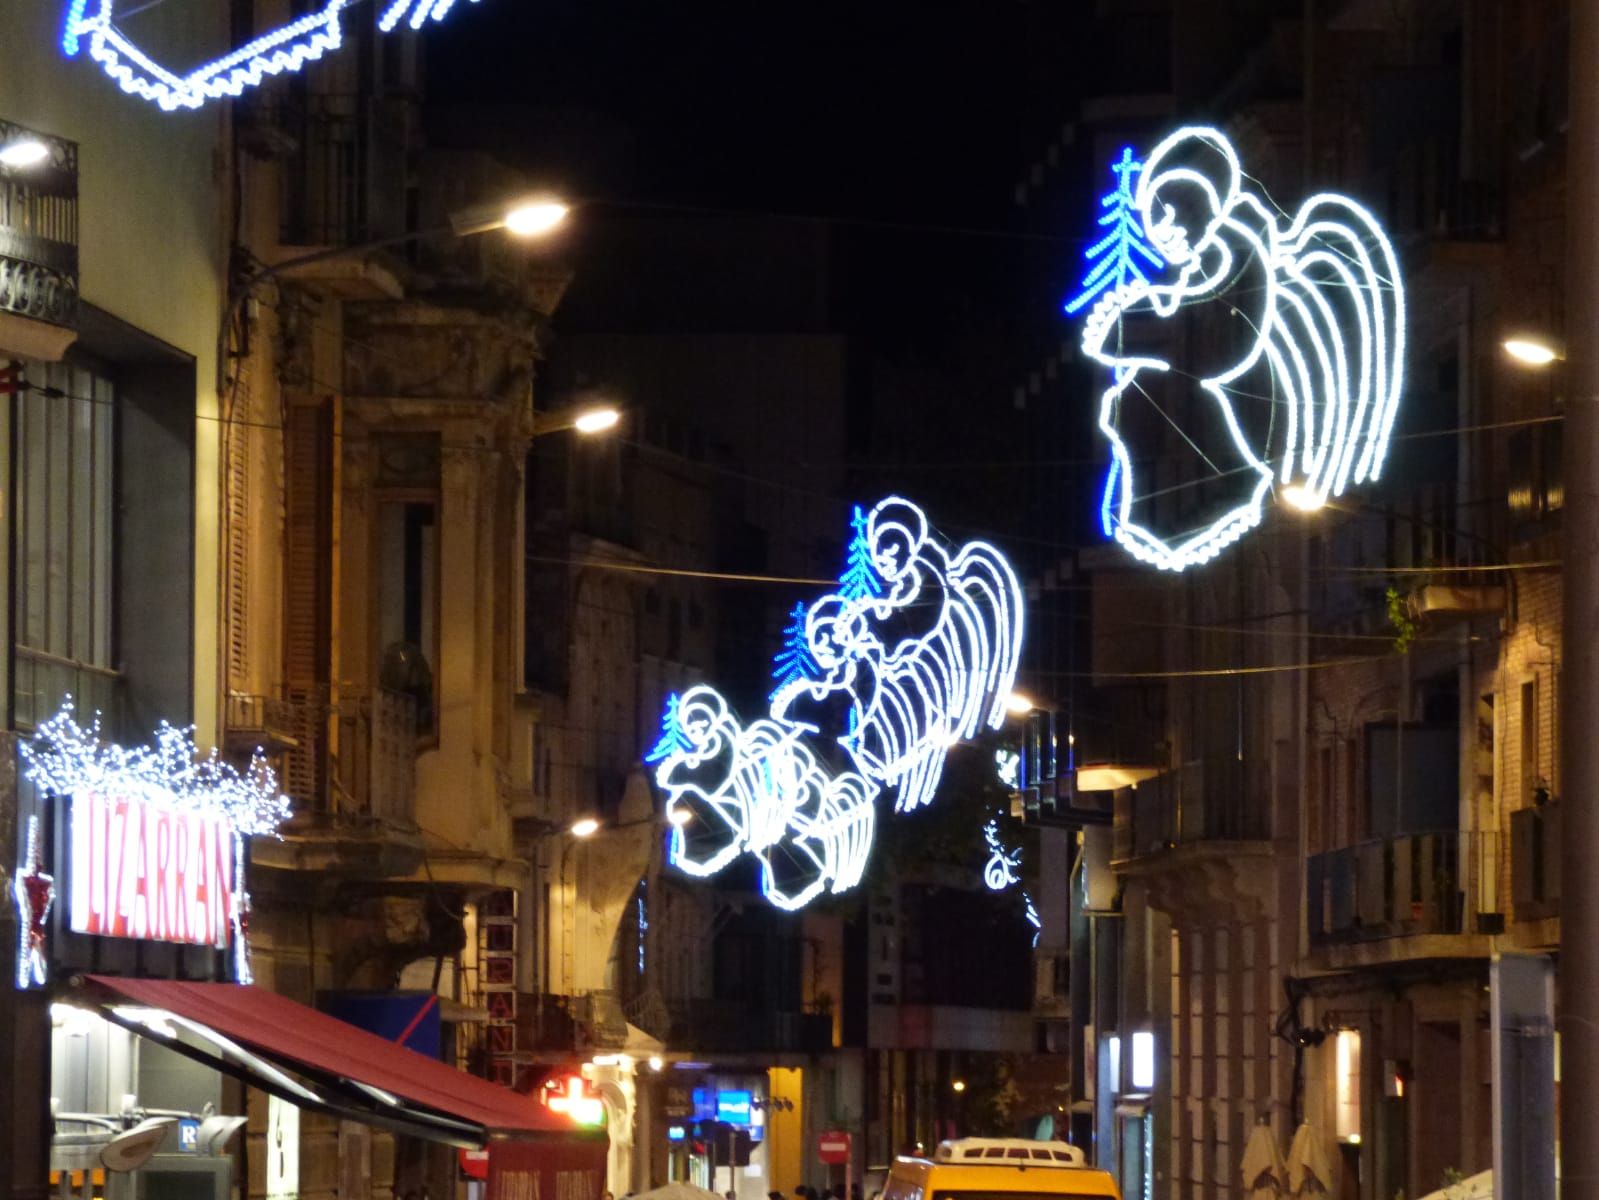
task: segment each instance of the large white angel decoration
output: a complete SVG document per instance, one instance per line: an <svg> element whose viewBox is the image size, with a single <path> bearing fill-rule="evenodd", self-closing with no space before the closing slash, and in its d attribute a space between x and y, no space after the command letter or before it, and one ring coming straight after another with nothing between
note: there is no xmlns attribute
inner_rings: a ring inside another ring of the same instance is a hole
<svg viewBox="0 0 1599 1200"><path fill-rule="evenodd" d="M1393 247L1370 211L1347 197L1325 192L1311 197L1287 220L1250 186L1231 142L1216 128L1184 126L1159 143L1139 170L1134 203L1145 234L1167 270L1163 277L1131 277L1100 297L1084 322L1084 355L1112 370L1113 382L1101 395L1098 421L1114 456L1106 509L1112 534L1131 554L1162 569L1179 570L1206 561L1259 523L1271 493L1301 508L1316 508L1354 484L1375 481L1381 472L1403 385L1405 292ZM1141 505L1139 460L1148 448L1131 444L1127 404L1136 397L1147 400L1232 491L1224 505L1175 531L1161 528ZM1191 406L1213 417L1221 452L1209 453L1153 399L1190 380L1199 394ZM1132 325L1202 315L1208 310L1229 335L1210 339L1210 362L1173 360L1179 344L1192 353L1208 339Z"/></svg>
<svg viewBox="0 0 1599 1200"><path fill-rule="evenodd" d="M879 587L826 596L808 612L807 637L817 676L788 683L773 696L773 715L785 720L798 702L843 695L849 702L849 724L840 741L863 774L896 791L896 809L911 811L933 800L951 744L976 735L983 726L999 727L1017 673L1024 629L1024 609L1019 580L1001 553L987 542L973 541L952 550L930 532L925 513L908 500L891 496L877 505L863 523L864 546Z"/></svg>
<svg viewBox="0 0 1599 1200"><path fill-rule="evenodd" d="M1018 669L1023 630L1022 594L1015 574L998 550L982 541L951 548L933 533L920 507L892 496L867 513L856 509L846 564L836 591L792 610L773 674L776 684L767 716L744 725L717 690L701 684L668 701L660 742L646 756L665 795L673 864L690 875L709 877L750 853L759 861L762 892L779 908L797 909L825 892L840 893L860 883L873 846L878 794L892 790L899 811L915 808L932 800L951 745L1001 721Z"/></svg>
<svg viewBox="0 0 1599 1200"><path fill-rule="evenodd" d="M673 832L669 858L684 873L704 877L719 872L747 852L760 859L762 894L779 909L798 909L826 890L839 893L859 883L869 857L874 831L876 786L855 772L830 773L804 742L805 729L768 719L742 724L717 690L701 684L669 700L660 741L645 760L657 764L657 782L667 794L665 814Z"/></svg>

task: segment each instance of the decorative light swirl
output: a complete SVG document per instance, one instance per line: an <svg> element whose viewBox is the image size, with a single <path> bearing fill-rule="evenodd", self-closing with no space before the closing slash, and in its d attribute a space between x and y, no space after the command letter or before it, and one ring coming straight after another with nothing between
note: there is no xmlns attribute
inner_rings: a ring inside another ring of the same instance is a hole
<svg viewBox="0 0 1599 1200"><path fill-rule="evenodd" d="M1019 872L1021 857L1021 849L1007 850L1001 842L997 822L991 818L984 826L984 839L989 851L989 856L984 868L984 882L990 891L1003 891L1019 882Z"/></svg>
<svg viewBox="0 0 1599 1200"><path fill-rule="evenodd" d="M1157 145L1139 175L1135 201L1142 228L1176 278L1170 282L1133 274L1100 296L1084 323L1083 354L1111 369L1114 381L1100 396L1099 426L1112 446L1114 500L1107 494L1104 518L1113 535L1134 557L1174 572L1207 561L1258 524L1274 483L1292 491L1299 507L1312 507L1380 475L1403 387L1405 290L1393 246L1371 212L1348 197L1329 193L1313 194L1285 226L1267 201L1248 190L1236 151L1220 130L1198 126L1178 129ZM1121 328L1124 315L1148 314L1165 321L1206 301L1221 304L1230 317L1248 321L1254 337L1235 363L1200 380L1247 472L1254 473L1247 498L1204 527L1169 540L1134 519L1132 509L1138 494L1132 454L1120 433L1120 401L1141 375L1168 373L1179 367L1155 354L1124 349ZM1280 445L1256 445L1239 420L1230 386L1263 365L1284 414ZM1281 463L1276 473L1266 464L1275 453Z"/></svg>

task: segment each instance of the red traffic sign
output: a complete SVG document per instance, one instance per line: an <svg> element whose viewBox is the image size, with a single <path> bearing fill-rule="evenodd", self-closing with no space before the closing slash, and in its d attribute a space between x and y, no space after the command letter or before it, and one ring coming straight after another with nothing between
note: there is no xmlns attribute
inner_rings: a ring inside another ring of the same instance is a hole
<svg viewBox="0 0 1599 1200"><path fill-rule="evenodd" d="M844 1131L830 1131L819 1134L817 1146L818 1157L822 1163L831 1165L845 1164L849 1161L851 1152L851 1135Z"/></svg>

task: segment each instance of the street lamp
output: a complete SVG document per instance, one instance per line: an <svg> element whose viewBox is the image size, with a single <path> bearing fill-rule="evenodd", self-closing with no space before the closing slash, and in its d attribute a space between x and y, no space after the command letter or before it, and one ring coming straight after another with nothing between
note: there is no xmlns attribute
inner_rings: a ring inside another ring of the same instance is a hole
<svg viewBox="0 0 1599 1200"><path fill-rule="evenodd" d="M573 406L550 413L534 413L533 437L537 438L548 434L570 430L586 436L611 430L621 421L621 411L617 406L607 404Z"/></svg>
<svg viewBox="0 0 1599 1200"><path fill-rule="evenodd" d="M1031 698L1020 692L1012 691L1007 697L1005 703L1007 711L1014 716L1026 716L1034 710L1035 704Z"/></svg>
<svg viewBox="0 0 1599 1200"><path fill-rule="evenodd" d="M1564 352L1549 339L1533 334L1519 334L1503 340L1502 347L1508 356L1520 365L1535 368L1542 368L1564 359Z"/></svg>
<svg viewBox="0 0 1599 1200"><path fill-rule="evenodd" d="M600 822L592 817L584 817L574 822L568 830L573 837L580 839L585 839L594 835L600 828Z"/></svg>
<svg viewBox="0 0 1599 1200"><path fill-rule="evenodd" d="M1326 506L1327 502L1325 498L1313 490L1297 485L1290 485L1283 488L1280 493L1281 498L1290 506L1302 512L1315 512Z"/></svg>
<svg viewBox="0 0 1599 1200"><path fill-rule="evenodd" d="M224 320L218 334L217 365L219 388L226 384L227 339L242 307L257 286L292 271L345 257L357 257L380 250L437 237L467 237L502 229L519 238L530 239L545 236L563 224L570 211L565 203L547 196L523 197L496 203L475 206L452 213L447 224L348 246L336 246L302 255L263 267L249 276L231 293Z"/></svg>
<svg viewBox="0 0 1599 1200"><path fill-rule="evenodd" d="M0 147L0 166L16 169L23 169L37 165L49 157L49 147L39 138L25 136L14 140Z"/></svg>

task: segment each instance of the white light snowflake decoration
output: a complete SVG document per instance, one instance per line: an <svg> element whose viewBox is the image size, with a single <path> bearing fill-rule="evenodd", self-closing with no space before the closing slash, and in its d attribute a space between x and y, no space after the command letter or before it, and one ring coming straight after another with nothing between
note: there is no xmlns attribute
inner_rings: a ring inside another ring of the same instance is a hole
<svg viewBox="0 0 1599 1200"><path fill-rule="evenodd" d="M773 696L772 714L782 721L798 701L841 695L848 698L853 723L840 742L863 774L897 791L896 809L907 812L932 801L952 743L975 736L984 725L996 728L1005 720L1005 701L1014 686L1024 629L1024 610L1020 584L1003 555L989 543L972 541L953 551L932 535L923 510L905 499L890 496L875 507L865 522L865 538L881 592L829 595L812 606L807 617L808 644L819 677L788 683Z"/></svg>
<svg viewBox="0 0 1599 1200"><path fill-rule="evenodd" d="M1022 596L1015 574L993 546L976 541L952 550L933 537L921 509L893 496L867 514L857 507L845 566L837 592L792 610L772 676L777 681L768 716L745 726L715 689L703 685L669 699L659 741L646 757L666 795L673 864L692 876L712 876L749 852L761 861L762 891L775 906L795 910L826 891L840 893L860 882L872 848L877 793L893 787L898 810L914 808L931 801L951 743L1002 721L1018 665L1023 627ZM832 715L843 726L825 732L815 709Z"/></svg>
<svg viewBox="0 0 1599 1200"><path fill-rule="evenodd" d="M274 75L296 71L343 45L341 13L358 0L320 0L314 10L257 38L206 65L184 73L175 72L158 63L114 24L115 0L70 0L61 46L68 57L76 56L86 43L89 54L125 92L155 103L164 110L196 109L211 100L227 96L236 97ZM429 20L442 20L456 0L388 0L379 14L379 27L387 33L409 14L408 27L418 29Z"/></svg>
<svg viewBox="0 0 1599 1200"><path fill-rule="evenodd" d="M1132 555L1163 569L1181 570L1208 560L1259 523L1274 483L1298 508L1316 508L1351 484L1375 481L1381 471L1403 384L1405 293L1392 244L1369 211L1348 197L1327 193L1312 195L1286 224L1262 196L1249 189L1235 150L1220 130L1185 126L1161 141L1139 174L1135 203L1143 229L1173 277L1151 280L1133 277L1100 297L1084 323L1084 355L1112 369L1113 383L1101 396L1099 426L1111 443L1115 473L1110 525L1114 536ZM1164 322L1205 303L1226 306L1219 312L1249 324L1248 347L1236 360L1197 381L1245 466L1247 498L1202 527L1167 539L1135 518L1137 452L1124 439L1119 415L1124 395L1141 390L1140 377L1181 374L1183 365L1158 356L1147 337L1125 346L1123 321L1143 314ZM1280 416L1270 445L1257 444L1240 421L1238 402L1246 395L1273 403Z"/></svg>

